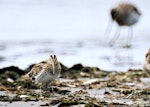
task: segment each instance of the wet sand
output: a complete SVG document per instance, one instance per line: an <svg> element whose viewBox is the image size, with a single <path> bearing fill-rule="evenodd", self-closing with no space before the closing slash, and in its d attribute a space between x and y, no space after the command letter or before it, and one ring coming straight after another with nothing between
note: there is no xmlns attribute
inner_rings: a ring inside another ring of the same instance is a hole
<svg viewBox="0 0 150 107"><path fill-rule="evenodd" d="M0 85L1 83L0 91L1 89L0 98L0 106L13 107L19 107L23 105L29 107L46 106L63 107L68 106L72 107L77 106L84 106L88 107L95 106L99 107L104 106L120 106L124 107L137 106L142 107L150 105L150 84L149 86L150 80L146 72L142 70L138 69L131 69L125 72L111 72L105 71L95 67L84 66L80 64L77 64L69 68L63 65L62 66L62 72L60 80L52 82L50 86L53 86L53 91L49 88L42 92L42 98L40 95L40 90L38 85L33 83L34 82L28 81L20 80L20 77L25 74L30 70L33 65L28 68L29 69L23 70L16 67L9 67L0 69L1 76Z"/></svg>

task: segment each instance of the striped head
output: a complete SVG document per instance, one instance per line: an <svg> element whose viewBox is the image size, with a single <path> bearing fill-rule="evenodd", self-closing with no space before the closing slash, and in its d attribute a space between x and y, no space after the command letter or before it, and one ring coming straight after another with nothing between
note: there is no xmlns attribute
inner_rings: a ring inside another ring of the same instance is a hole
<svg viewBox="0 0 150 107"><path fill-rule="evenodd" d="M53 73L54 74L56 72L60 73L61 71L61 66L58 60L57 59L56 55L51 55L49 59L52 65Z"/></svg>

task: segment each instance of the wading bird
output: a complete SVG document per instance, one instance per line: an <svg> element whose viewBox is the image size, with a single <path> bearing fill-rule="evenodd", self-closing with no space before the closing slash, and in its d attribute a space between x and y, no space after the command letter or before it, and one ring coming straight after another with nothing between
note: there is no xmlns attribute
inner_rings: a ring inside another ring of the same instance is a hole
<svg viewBox="0 0 150 107"><path fill-rule="evenodd" d="M150 78L150 47L149 49L145 56L145 60L143 66L144 71L146 72L149 78Z"/></svg>
<svg viewBox="0 0 150 107"><path fill-rule="evenodd" d="M127 46L130 46L132 42L133 31L132 26L136 24L138 21L141 15L140 11L137 8L137 7L132 4L128 3L121 3L115 7L111 9L110 13L112 21L111 20L111 24L109 24L106 31L107 35L105 36L109 36L110 30L111 32L112 22L115 21L117 23L119 28L116 31L114 36L109 43L110 46L113 46L119 37L120 35L120 27L124 26L128 26L129 28L128 37Z"/></svg>
<svg viewBox="0 0 150 107"><path fill-rule="evenodd" d="M40 84L41 87L39 88L47 89L48 84L53 81L59 78L61 70L61 66L57 59L56 55L51 55L49 58L42 62L35 64L29 72L30 73L28 73L24 76L23 77L24 80L29 79L33 81L38 84Z"/></svg>

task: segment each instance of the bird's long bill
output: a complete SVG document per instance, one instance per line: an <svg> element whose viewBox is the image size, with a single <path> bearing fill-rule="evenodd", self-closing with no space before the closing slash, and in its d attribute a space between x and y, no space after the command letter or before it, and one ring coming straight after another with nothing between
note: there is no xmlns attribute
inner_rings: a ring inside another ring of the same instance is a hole
<svg viewBox="0 0 150 107"><path fill-rule="evenodd" d="M55 71L55 65L54 58L51 54L50 58L51 56L50 60L52 67L52 72L54 75Z"/></svg>
<svg viewBox="0 0 150 107"><path fill-rule="evenodd" d="M52 69L53 75L55 72L55 64L56 63L52 62ZM53 60L52 59L52 61L53 61Z"/></svg>
<svg viewBox="0 0 150 107"><path fill-rule="evenodd" d="M55 74L55 69L53 67L53 74Z"/></svg>

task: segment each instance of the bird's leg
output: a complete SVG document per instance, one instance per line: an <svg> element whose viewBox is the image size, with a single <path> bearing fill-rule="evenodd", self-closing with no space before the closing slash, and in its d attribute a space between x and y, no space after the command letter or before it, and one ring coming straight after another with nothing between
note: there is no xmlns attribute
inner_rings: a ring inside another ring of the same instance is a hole
<svg viewBox="0 0 150 107"><path fill-rule="evenodd" d="M120 31L121 29L119 25L116 29L115 35L114 36L109 43L110 46L113 46L119 37L120 35Z"/></svg>
<svg viewBox="0 0 150 107"><path fill-rule="evenodd" d="M55 87L51 85L51 82L50 84L50 88L53 95L55 95L54 88Z"/></svg>
<svg viewBox="0 0 150 107"><path fill-rule="evenodd" d="M45 97L49 97L49 86L48 88L49 84L50 83L43 83L43 91L42 89L43 93L44 98Z"/></svg>
<svg viewBox="0 0 150 107"><path fill-rule="evenodd" d="M40 98L43 98L42 89L42 85L44 84L40 83L39 86L40 84Z"/></svg>
<svg viewBox="0 0 150 107"><path fill-rule="evenodd" d="M108 39L111 31L113 22L112 19L110 19L107 26L106 31L104 37L105 35L106 39L107 41L107 37Z"/></svg>
<svg viewBox="0 0 150 107"><path fill-rule="evenodd" d="M131 27L129 27L128 36L127 47L130 47L132 43L133 33L133 28Z"/></svg>

